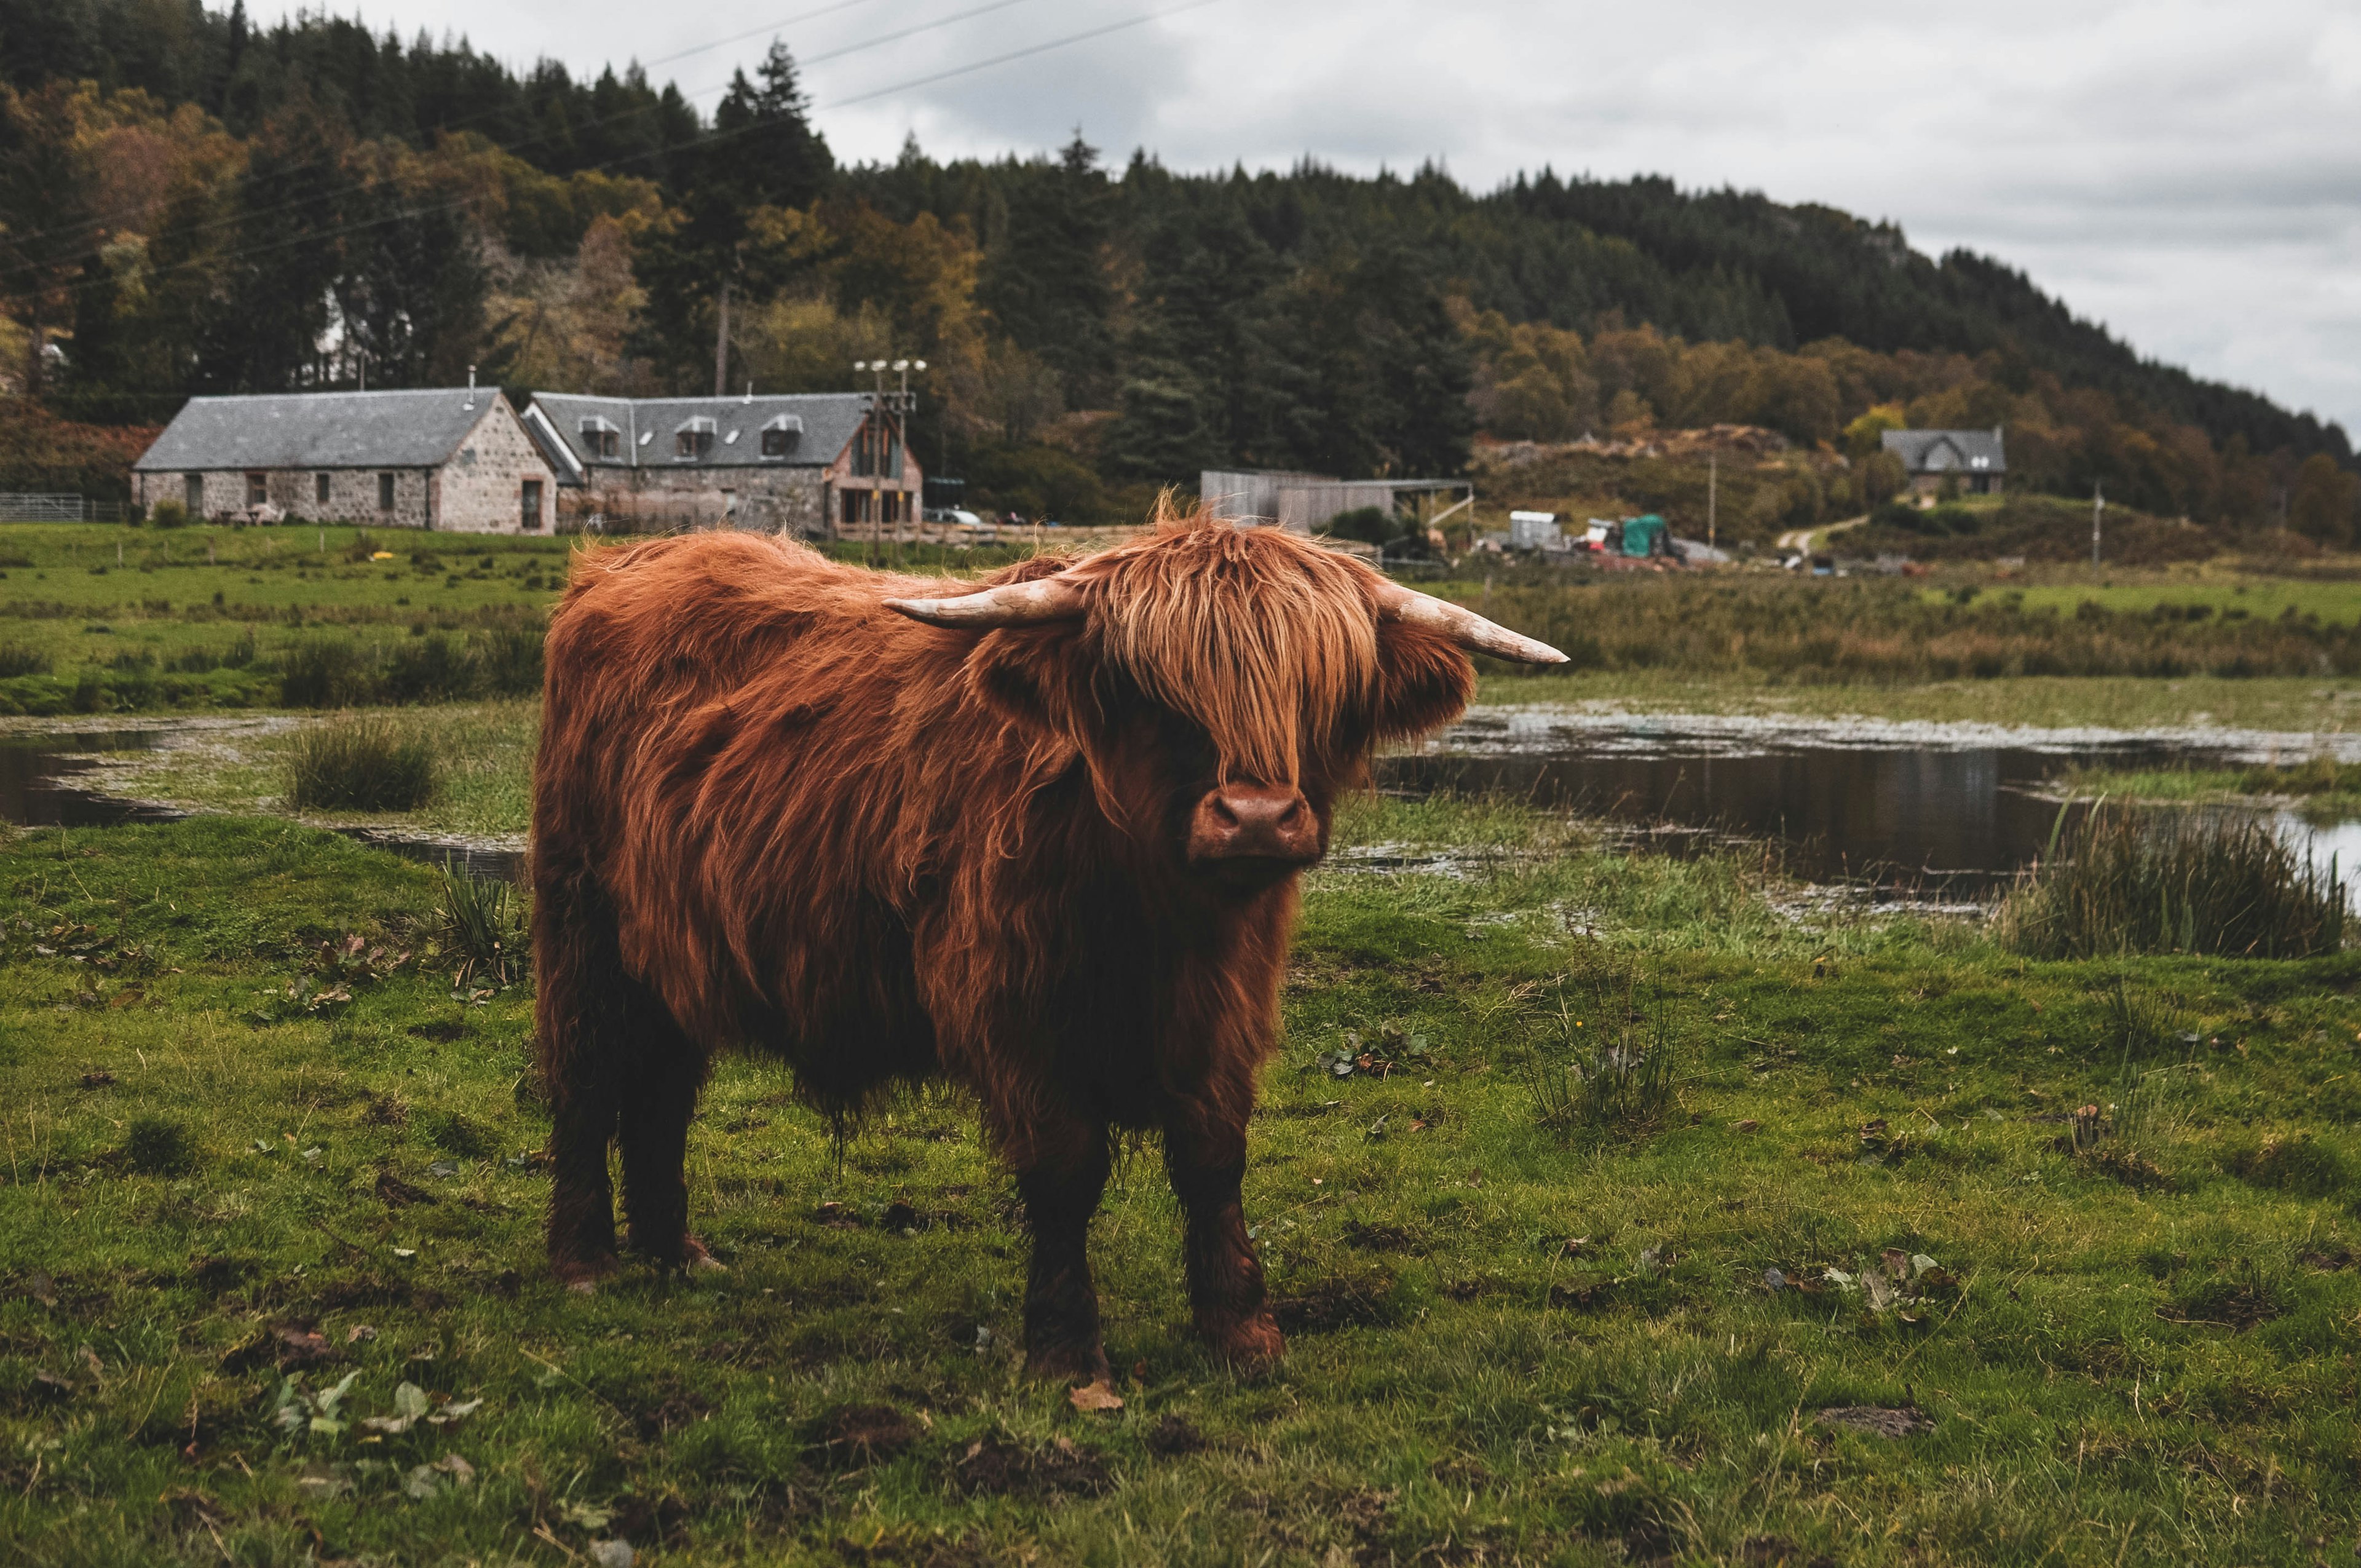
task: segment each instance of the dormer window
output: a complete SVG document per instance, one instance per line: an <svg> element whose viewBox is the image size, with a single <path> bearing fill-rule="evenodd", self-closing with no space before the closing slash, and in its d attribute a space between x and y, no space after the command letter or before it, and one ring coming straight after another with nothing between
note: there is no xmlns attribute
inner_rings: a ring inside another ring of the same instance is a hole
<svg viewBox="0 0 2361 1568"><path fill-rule="evenodd" d="M579 427L579 435L582 446L588 455L594 459L612 459L620 456L621 445L621 433L617 426L601 417L593 415L581 420Z"/></svg>
<svg viewBox="0 0 2361 1568"><path fill-rule="evenodd" d="M803 430L803 422L799 415L784 413L774 417L762 429L760 454L762 457L775 459L791 455L798 445Z"/></svg>
<svg viewBox="0 0 2361 1568"><path fill-rule="evenodd" d="M709 418L697 417L686 422L675 430L675 458L681 461L693 461L702 459L709 455L713 447L717 428L715 422Z"/></svg>

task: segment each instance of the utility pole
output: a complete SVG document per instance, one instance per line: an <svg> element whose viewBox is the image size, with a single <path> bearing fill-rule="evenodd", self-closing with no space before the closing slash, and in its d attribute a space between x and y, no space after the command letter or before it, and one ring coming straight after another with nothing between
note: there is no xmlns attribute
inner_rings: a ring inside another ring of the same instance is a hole
<svg viewBox="0 0 2361 1568"><path fill-rule="evenodd" d="M722 281L718 299L718 324L714 363L714 396L718 399L726 396L727 369L731 291L730 280L725 278Z"/></svg>
<svg viewBox="0 0 2361 1568"><path fill-rule="evenodd" d="M1708 548L1715 548L1717 542L1718 459L1718 454L1709 451L1708 488Z"/></svg>
<svg viewBox="0 0 2361 1568"><path fill-rule="evenodd" d="M2094 498L2092 531L2092 563L2094 572L2101 567L2102 542L2102 523L2104 503L2102 483L2094 481Z"/></svg>

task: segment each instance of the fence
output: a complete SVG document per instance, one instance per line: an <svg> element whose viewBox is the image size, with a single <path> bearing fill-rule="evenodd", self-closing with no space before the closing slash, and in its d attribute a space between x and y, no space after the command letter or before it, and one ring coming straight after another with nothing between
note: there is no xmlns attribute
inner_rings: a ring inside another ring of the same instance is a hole
<svg viewBox="0 0 2361 1568"><path fill-rule="evenodd" d="M0 493L0 522L50 521L89 521L119 523L126 521L126 505L123 502L88 499L77 494Z"/></svg>

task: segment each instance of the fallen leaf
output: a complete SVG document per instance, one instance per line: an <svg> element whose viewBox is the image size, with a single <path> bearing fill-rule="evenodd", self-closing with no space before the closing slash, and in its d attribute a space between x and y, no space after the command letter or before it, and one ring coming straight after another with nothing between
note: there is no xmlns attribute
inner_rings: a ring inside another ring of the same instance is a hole
<svg viewBox="0 0 2361 1568"><path fill-rule="evenodd" d="M80 1357L93 1377L104 1377L104 1366L100 1358L93 1348L86 1343L80 1348Z"/></svg>
<svg viewBox="0 0 2361 1568"><path fill-rule="evenodd" d="M465 1486L471 1484L476 1475L475 1467L457 1453L447 1453L434 1462L434 1468L450 1476L455 1485Z"/></svg>
<svg viewBox="0 0 2361 1568"><path fill-rule="evenodd" d="M374 1326L364 1323L353 1325L346 1332L346 1344L376 1340L379 1336L379 1332Z"/></svg>
<svg viewBox="0 0 2361 1568"><path fill-rule="evenodd" d="M1564 1255L1569 1258L1581 1256L1592 1239L1588 1234L1568 1239L1563 1247Z"/></svg>
<svg viewBox="0 0 2361 1568"><path fill-rule="evenodd" d="M431 1425L440 1426L456 1424L481 1408L485 1400L480 1398L472 1400L454 1402L426 1418Z"/></svg>
<svg viewBox="0 0 2361 1568"><path fill-rule="evenodd" d="M392 1255L398 1259L408 1259L414 1258L417 1255L417 1248L395 1248Z"/></svg>
<svg viewBox="0 0 2361 1568"><path fill-rule="evenodd" d="M605 1529L612 1518L611 1511L595 1506L575 1502L567 1502L560 1506L560 1514L566 1521L587 1531L594 1532Z"/></svg>
<svg viewBox="0 0 2361 1568"><path fill-rule="evenodd" d="M1086 1412L1120 1410L1126 1402L1115 1392L1106 1380L1102 1379L1071 1389L1069 1399L1076 1410Z"/></svg>
<svg viewBox="0 0 2361 1568"><path fill-rule="evenodd" d="M459 1168L456 1161L446 1159L439 1159L428 1165L427 1173L431 1178L446 1179L456 1175Z"/></svg>
<svg viewBox="0 0 2361 1568"><path fill-rule="evenodd" d="M1759 1130L1761 1124L1759 1120L1751 1118L1739 1121L1734 1125L1736 1131L1744 1134L1750 1134Z"/></svg>

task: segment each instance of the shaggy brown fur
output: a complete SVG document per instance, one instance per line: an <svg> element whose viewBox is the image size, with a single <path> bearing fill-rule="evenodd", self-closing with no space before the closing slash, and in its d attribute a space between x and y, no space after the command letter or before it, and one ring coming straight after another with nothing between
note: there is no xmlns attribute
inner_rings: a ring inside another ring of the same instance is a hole
<svg viewBox="0 0 2361 1568"><path fill-rule="evenodd" d="M683 1160L686 1128L712 1053L734 1047L785 1058L814 1104L847 1112L887 1082L948 1075L978 1095L994 1145L1016 1173L1035 1236L1027 1339L1037 1369L1087 1377L1105 1370L1083 1238L1107 1173L1110 1127L1157 1130L1187 1217L1187 1264L1198 1327L1226 1355L1256 1362L1280 1350L1237 1201L1257 1069L1273 1051L1297 866L1226 881L1190 861L1193 815L1227 787L1300 790L1324 850L1334 800L1364 780L1373 743L1429 729L1459 713L1473 689L1468 659L1437 632L1378 619L1376 573L1286 533L1166 515L1141 541L1075 561L1037 560L998 574L996 583L1062 573L1088 597L1082 620L979 633L923 625L881 608L883 598L952 597L977 585L856 570L789 542L728 532L674 538L584 555L552 627L534 811L539 1048L555 1113L549 1251L560 1275L584 1284L614 1266L615 1238L605 1150L620 1141L631 1245L666 1264L704 1260L687 1229Z"/></svg>

